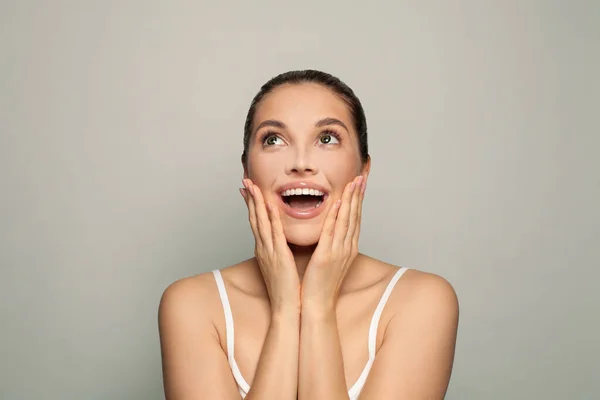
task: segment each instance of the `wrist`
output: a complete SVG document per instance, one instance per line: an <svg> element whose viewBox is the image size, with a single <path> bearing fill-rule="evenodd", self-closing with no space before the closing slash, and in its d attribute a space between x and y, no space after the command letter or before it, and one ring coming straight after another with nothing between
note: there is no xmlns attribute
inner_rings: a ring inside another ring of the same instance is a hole
<svg viewBox="0 0 600 400"><path fill-rule="evenodd" d="M271 311L271 315L272 319L281 319L283 320L298 319L301 313L301 305L289 304L284 305L280 305L272 307Z"/></svg>
<svg viewBox="0 0 600 400"><path fill-rule="evenodd" d="M336 316L336 308L334 304L324 304L302 303L301 315L302 319L321 320L326 320L333 317L334 319Z"/></svg>

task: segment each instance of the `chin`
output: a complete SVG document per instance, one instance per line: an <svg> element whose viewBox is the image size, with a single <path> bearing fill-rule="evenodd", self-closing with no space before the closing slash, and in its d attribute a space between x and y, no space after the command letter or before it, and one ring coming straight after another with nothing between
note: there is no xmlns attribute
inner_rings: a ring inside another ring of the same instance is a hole
<svg viewBox="0 0 600 400"><path fill-rule="evenodd" d="M309 226L313 224L309 224L308 226L302 226L284 227L284 230L287 242L291 244L296 246L307 247L315 245L318 243L320 237L321 231L320 227Z"/></svg>

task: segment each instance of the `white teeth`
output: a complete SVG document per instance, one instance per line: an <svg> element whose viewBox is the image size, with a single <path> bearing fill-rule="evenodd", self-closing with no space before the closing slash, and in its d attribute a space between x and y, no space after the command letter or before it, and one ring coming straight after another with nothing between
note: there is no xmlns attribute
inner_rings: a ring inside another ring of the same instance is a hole
<svg viewBox="0 0 600 400"><path fill-rule="evenodd" d="M286 190L281 193L282 196L302 195L323 196L324 196L324 193L320 191L315 189L303 188L293 188L295 189L290 189Z"/></svg>

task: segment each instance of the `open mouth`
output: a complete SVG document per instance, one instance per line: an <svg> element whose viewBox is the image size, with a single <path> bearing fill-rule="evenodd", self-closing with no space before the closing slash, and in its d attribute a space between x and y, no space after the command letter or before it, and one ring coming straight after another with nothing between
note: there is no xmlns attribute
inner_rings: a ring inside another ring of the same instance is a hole
<svg viewBox="0 0 600 400"><path fill-rule="evenodd" d="M328 195L321 191L315 189L301 188L295 188L283 191L281 194L283 202L291 208L298 211L308 211L320 207Z"/></svg>

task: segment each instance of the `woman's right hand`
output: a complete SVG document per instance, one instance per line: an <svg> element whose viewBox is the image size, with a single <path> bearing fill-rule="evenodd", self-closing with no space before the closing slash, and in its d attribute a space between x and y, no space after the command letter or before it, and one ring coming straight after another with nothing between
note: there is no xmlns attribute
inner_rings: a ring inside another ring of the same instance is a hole
<svg viewBox="0 0 600 400"><path fill-rule="evenodd" d="M300 282L294 258L285 238L278 208L271 203L266 204L259 188L249 178L242 181L245 188L240 191L248 207L250 223L255 240L255 255L268 291L272 312L290 311L299 312L301 307L300 296Z"/></svg>

